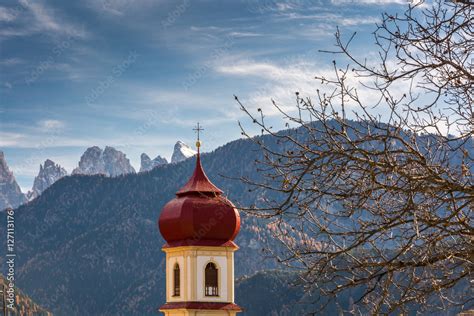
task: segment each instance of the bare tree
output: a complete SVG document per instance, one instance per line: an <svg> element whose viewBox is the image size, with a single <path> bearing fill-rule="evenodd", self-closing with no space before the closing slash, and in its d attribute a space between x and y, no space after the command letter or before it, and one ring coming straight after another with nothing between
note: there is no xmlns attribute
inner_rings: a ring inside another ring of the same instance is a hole
<svg viewBox="0 0 474 316"><path fill-rule="evenodd" d="M356 298L349 312L374 314L403 313L411 309L444 310L453 305L462 310L473 305L472 283L474 266L474 243L473 212L474 194L473 177L474 135L473 87L474 31L473 6L472 1L436 2L411 4L404 13L395 15L384 13L374 33L378 61L360 59L351 52L350 46L355 34L346 41L338 30L335 35L336 50L329 52L350 59L348 66L340 68L333 61L334 77L315 77L320 84L315 98L302 97L296 92L296 108L294 112L285 111L279 103L272 103L286 121L299 128L274 133L261 109L254 114L236 98L242 109L264 133L273 135L280 146L269 146L258 137L252 139L259 143L264 155L258 166L265 181L242 180L273 193L261 205L249 207L246 211L254 215L271 219L275 228L275 235L285 247L278 255L279 261L301 270L301 279L309 290L318 290L322 297L333 298L353 288L361 289L363 294ZM378 99L365 98L367 93ZM242 133L249 137L243 126Z"/></svg>

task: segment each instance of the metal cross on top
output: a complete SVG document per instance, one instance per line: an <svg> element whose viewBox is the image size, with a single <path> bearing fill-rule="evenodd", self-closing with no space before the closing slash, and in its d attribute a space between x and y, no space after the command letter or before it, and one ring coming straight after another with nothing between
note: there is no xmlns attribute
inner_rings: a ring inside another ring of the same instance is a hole
<svg viewBox="0 0 474 316"><path fill-rule="evenodd" d="M200 124L199 122L198 122L196 127L193 129L197 134L197 140L199 143L200 139L200 131L203 131L204 130Z"/></svg>
<svg viewBox="0 0 474 316"><path fill-rule="evenodd" d="M198 123L200 122L198 122L196 127L193 130L197 133L197 137L196 146L198 151L198 155L199 155L200 147L201 147L200 136L200 131L202 131L204 130L200 124Z"/></svg>

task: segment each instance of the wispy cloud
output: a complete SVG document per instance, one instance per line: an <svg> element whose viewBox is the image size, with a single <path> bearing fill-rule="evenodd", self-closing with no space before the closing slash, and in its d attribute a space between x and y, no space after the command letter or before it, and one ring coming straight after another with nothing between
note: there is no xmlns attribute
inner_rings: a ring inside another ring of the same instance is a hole
<svg viewBox="0 0 474 316"><path fill-rule="evenodd" d="M150 124L154 126L173 125L187 125L191 122L195 121L200 116L205 117L206 121L215 119L222 122L227 119L228 110L222 106L222 101L201 91L197 92L187 91L177 88L162 89L151 86L145 83L139 84L127 82L118 83L116 91L121 102L114 103L114 110L109 112L110 106L99 102L88 106L87 111L93 111L99 115L106 113L108 117L126 119L134 122ZM192 116L192 121L187 120L190 116ZM231 93L227 96L231 99ZM133 107L129 106L133 103Z"/></svg>
<svg viewBox="0 0 474 316"><path fill-rule="evenodd" d="M381 6L386 5L419 5L422 7L426 7L428 4L429 0L375 0L331 0L332 5L365 5L365 6L369 5L374 6L372 5L377 5Z"/></svg>
<svg viewBox="0 0 474 316"><path fill-rule="evenodd" d="M399 4L404 5L415 2L412 0L331 0L331 3L335 5L339 5L343 4L345 5L350 4L355 5L359 4L368 5L378 5Z"/></svg>
<svg viewBox="0 0 474 316"><path fill-rule="evenodd" d="M231 65L220 65L216 66L215 70L220 73L229 75L248 76L256 76L271 80L279 77L283 69L273 64L265 62L242 61L237 64Z"/></svg>
<svg viewBox="0 0 474 316"><path fill-rule="evenodd" d="M125 0L120 0L116 1L108 0L102 0L98 1L92 1L91 4L97 9L102 12L116 16L121 16L125 13L126 7L133 1Z"/></svg>
<svg viewBox="0 0 474 316"><path fill-rule="evenodd" d="M56 130L61 129L65 127L65 123L63 121L51 119L45 119L47 120L42 120L38 122L38 126L42 129L48 131L52 130Z"/></svg>
<svg viewBox="0 0 474 316"><path fill-rule="evenodd" d="M11 9L3 7L0 7L0 22L10 22L14 20L15 20L16 16L15 11Z"/></svg>
<svg viewBox="0 0 474 316"><path fill-rule="evenodd" d="M312 53L307 54L298 55L287 58L279 63L268 61L259 61L247 60L233 61L231 65L224 64L216 65L214 69L217 72L229 76L237 76L258 79L257 87L245 95L239 96L251 107L258 107L263 109L266 115L275 115L279 113L272 105L271 101L274 100L280 104L285 110L294 111L294 100L295 92L299 92L303 95L309 95L313 94L315 85L314 76L318 73L330 74L327 68L308 61L312 59Z"/></svg>
<svg viewBox="0 0 474 316"><path fill-rule="evenodd" d="M276 16L276 19L285 20L297 20L302 21L306 20L309 21L318 22L318 27L330 25L354 26L357 25L372 24L381 21L379 17L367 15L362 16L362 15L355 16L351 15L347 15L332 13L326 13L310 14L298 12L288 12Z"/></svg>
<svg viewBox="0 0 474 316"><path fill-rule="evenodd" d="M248 38L261 37L266 35L260 32L256 32L252 31L252 28L248 27L241 26L237 27L224 27L211 25L209 26L196 26L194 25L190 27L191 32L198 33L202 36L206 36L216 38L225 36L235 38Z"/></svg>
<svg viewBox="0 0 474 316"><path fill-rule="evenodd" d="M20 0L20 3L31 12L38 26L40 26L42 30L64 31L60 25L53 16L50 11L43 5L37 2L31 2L27 0Z"/></svg>
<svg viewBox="0 0 474 316"><path fill-rule="evenodd" d="M6 147L15 146L21 143L21 142L24 138L24 135L20 133L4 132L0 132L0 147Z"/></svg>
<svg viewBox="0 0 474 316"><path fill-rule="evenodd" d="M57 13L53 10L38 2L32 2L28 0L20 0L20 3L29 10L32 14L35 20L36 27L41 31L49 31L61 34L64 34L76 37L85 37L86 33L84 27L80 27L66 21L57 17Z"/></svg>
<svg viewBox="0 0 474 316"><path fill-rule="evenodd" d="M57 10L51 8L40 2L27 0L20 0L18 5L14 10L10 8L0 7L0 21L6 23L0 32L0 37L26 36L38 33L57 35L64 35L83 38L88 35L83 26L79 26L61 17Z"/></svg>
<svg viewBox="0 0 474 316"><path fill-rule="evenodd" d="M236 37L259 37L264 35L260 33L250 32L231 32L230 31L229 36Z"/></svg>
<svg viewBox="0 0 474 316"><path fill-rule="evenodd" d="M26 27L19 28L7 27L2 27L0 30L0 40L1 38L18 37L27 36L35 33L35 31L28 26Z"/></svg>
<svg viewBox="0 0 474 316"><path fill-rule="evenodd" d="M24 60L23 60L19 58L9 58L1 60L0 61L0 66L13 66L24 63Z"/></svg>
<svg viewBox="0 0 474 316"><path fill-rule="evenodd" d="M382 21L379 17L367 16L361 17L363 16L358 16L360 17L340 17L338 20L337 18L335 23L336 23L340 25L347 26L352 26L368 24L374 24Z"/></svg>
<svg viewBox="0 0 474 316"><path fill-rule="evenodd" d="M196 26L194 25L190 27L190 30L194 32L222 32L231 30L232 29L228 27L212 26L214 25L208 26Z"/></svg>
<svg viewBox="0 0 474 316"><path fill-rule="evenodd" d="M335 80L335 71L330 65L315 61L314 55L310 54L296 55L280 62L270 61L234 60L231 65L223 64L215 65L215 71L228 76L236 76L256 81L251 82L257 87L244 95L239 96L251 108L262 108L266 115L279 115L278 111L272 105L272 100L278 103L281 108L290 113L296 111L295 102L295 92L299 92L301 97L308 98L315 98L317 88L322 93L326 92L330 94L335 87L321 84L313 78L317 76ZM345 81L347 85L357 89L362 103L369 107L377 104L381 96L377 90L366 88L372 84L371 78L357 78L353 73L349 72ZM392 92L394 96L400 98L409 88L409 82L403 82L393 86ZM356 109L356 103L347 102L348 109ZM380 111L380 106L376 109Z"/></svg>
<svg viewBox="0 0 474 316"><path fill-rule="evenodd" d="M76 135L78 136L68 136L56 134L50 135L49 136L29 133L16 133L0 132L0 147L17 148L43 149L48 148L71 147L78 147L85 148L96 145L100 146L104 146L108 145L118 147L129 144L132 139L129 135L125 134L121 135L117 134L110 137L93 137ZM133 139L133 145L138 147L143 146L150 146L150 144L158 145L163 144L172 144L173 141L166 138L157 139L155 135L143 135L138 139Z"/></svg>
<svg viewBox="0 0 474 316"><path fill-rule="evenodd" d="M87 4L89 8L101 14L109 15L109 16L118 18L128 14L132 11L141 11L148 10L151 6L159 5L162 1L150 0L88 0Z"/></svg>

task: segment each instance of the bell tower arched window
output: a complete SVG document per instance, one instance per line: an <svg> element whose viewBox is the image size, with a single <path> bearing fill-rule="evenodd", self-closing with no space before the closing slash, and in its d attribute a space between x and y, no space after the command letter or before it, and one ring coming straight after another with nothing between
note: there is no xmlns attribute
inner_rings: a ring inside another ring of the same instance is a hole
<svg viewBox="0 0 474 316"><path fill-rule="evenodd" d="M180 269L178 264L176 263L173 270L173 296L180 296Z"/></svg>
<svg viewBox="0 0 474 316"><path fill-rule="evenodd" d="M205 272L205 296L218 296L218 270L215 264L211 262L206 265Z"/></svg>

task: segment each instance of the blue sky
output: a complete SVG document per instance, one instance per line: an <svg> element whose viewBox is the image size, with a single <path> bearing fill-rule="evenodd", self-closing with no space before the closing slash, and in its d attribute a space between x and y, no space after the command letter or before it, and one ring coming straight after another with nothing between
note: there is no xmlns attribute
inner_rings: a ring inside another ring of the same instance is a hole
<svg viewBox="0 0 474 316"><path fill-rule="evenodd" d="M317 84L312 78L317 74L328 72L332 56L317 52L321 49L330 49L334 43L333 35L338 25L346 35L359 32L354 47L355 52L371 57L373 42L371 34L382 12L402 10L408 3L403 0L373 0L351 1L347 0L231 1L92 0L78 1L9 1L1 0L0 5L0 149L4 151L9 165L23 190L29 190L41 164L47 157L62 165L70 172L76 166L81 155L87 147L111 145L125 152L135 168L139 170L139 156L143 151L153 157L159 154L169 159L175 142L179 140L192 144L195 138L192 128L198 120L204 127L204 150L209 151L241 136L237 121L246 119L233 98L235 93L251 108L264 107L272 120L271 97L291 109L295 90L307 95L314 94Z"/></svg>

